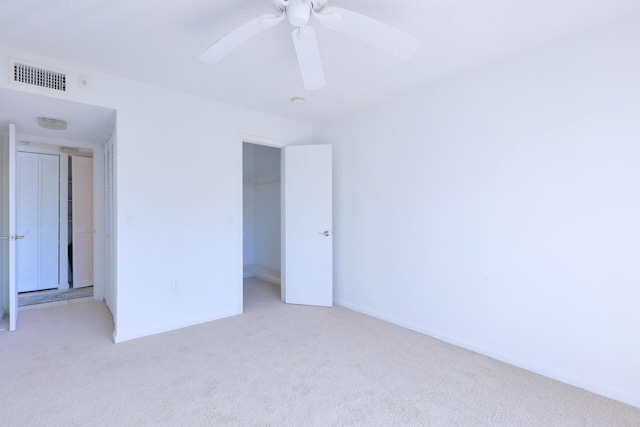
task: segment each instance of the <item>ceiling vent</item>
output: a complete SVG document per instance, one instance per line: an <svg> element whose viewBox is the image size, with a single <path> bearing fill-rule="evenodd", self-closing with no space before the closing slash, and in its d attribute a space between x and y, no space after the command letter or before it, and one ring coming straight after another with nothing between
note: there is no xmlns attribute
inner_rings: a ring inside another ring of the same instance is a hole
<svg viewBox="0 0 640 427"><path fill-rule="evenodd" d="M63 92L67 92L67 75L64 73L27 64L13 61L13 82L20 83Z"/></svg>

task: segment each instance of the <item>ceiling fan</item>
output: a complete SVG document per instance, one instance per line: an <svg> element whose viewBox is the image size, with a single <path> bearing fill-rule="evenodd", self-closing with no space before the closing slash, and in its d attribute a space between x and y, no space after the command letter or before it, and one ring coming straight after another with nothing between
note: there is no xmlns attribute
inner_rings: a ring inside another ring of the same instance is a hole
<svg viewBox="0 0 640 427"><path fill-rule="evenodd" d="M419 48L419 39L378 21L352 11L335 7L323 8L327 0L273 0L277 14L265 14L251 20L232 31L217 41L199 56L200 61L207 63L217 63L232 51L253 37L287 19L291 25L295 27L292 37L305 89L314 90L322 88L325 84L325 79L314 27L308 26L311 15L321 24L330 29L356 37L401 59L409 59Z"/></svg>

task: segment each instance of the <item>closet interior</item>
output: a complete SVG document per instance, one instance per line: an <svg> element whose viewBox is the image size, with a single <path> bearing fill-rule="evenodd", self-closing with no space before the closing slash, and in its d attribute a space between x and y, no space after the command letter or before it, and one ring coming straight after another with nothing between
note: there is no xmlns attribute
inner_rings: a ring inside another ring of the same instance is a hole
<svg viewBox="0 0 640 427"><path fill-rule="evenodd" d="M256 277L279 285L281 276L281 187L280 183L281 163L281 149L249 143L243 143L243 263L244 277Z"/></svg>

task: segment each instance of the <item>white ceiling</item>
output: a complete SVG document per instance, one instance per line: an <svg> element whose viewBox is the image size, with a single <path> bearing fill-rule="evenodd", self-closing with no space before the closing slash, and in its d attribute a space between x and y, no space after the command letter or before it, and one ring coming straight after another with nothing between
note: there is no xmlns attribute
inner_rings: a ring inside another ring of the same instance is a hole
<svg viewBox="0 0 640 427"><path fill-rule="evenodd" d="M315 24L327 82L325 88L307 93L303 88L291 40L291 26L285 22L243 45L217 65L202 64L197 59L198 55L223 35L256 16L274 11L271 0L3 0L0 6L0 46L39 54L67 63L208 97L227 103L312 123L316 123L350 112L374 101L390 97L436 80L630 14L640 13L640 0L330 0L326 5L345 8L370 16L416 36L422 41L417 55L409 61L403 62L357 40ZM293 105L288 101L297 95L307 99L304 105Z"/></svg>

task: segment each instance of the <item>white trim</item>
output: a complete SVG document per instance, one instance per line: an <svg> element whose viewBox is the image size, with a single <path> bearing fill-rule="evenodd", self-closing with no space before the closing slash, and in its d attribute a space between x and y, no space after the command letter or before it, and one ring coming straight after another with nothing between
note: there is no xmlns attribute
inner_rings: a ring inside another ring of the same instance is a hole
<svg viewBox="0 0 640 427"><path fill-rule="evenodd" d="M60 151L59 146L51 145L47 143L46 144L22 145L21 142L18 142L18 152L32 153L37 154L56 155L60 156L61 155L66 155Z"/></svg>
<svg viewBox="0 0 640 427"><path fill-rule="evenodd" d="M18 133L17 136L19 150L26 150L26 147L38 147L42 149L47 149L47 147L56 147L58 153L60 153L59 148L63 146L84 149L93 149L96 147L103 145L103 143L98 143L81 141L66 139L63 137L49 137L33 135L25 133ZM82 155L86 155L86 153L81 152L77 153L65 153L63 154ZM21 145L20 142L25 142L30 143L27 145Z"/></svg>
<svg viewBox="0 0 640 427"><path fill-rule="evenodd" d="M290 144L277 140L262 137L243 133L239 133L238 135L240 139L241 143L241 148L243 142L272 147L282 148Z"/></svg>
<svg viewBox="0 0 640 427"><path fill-rule="evenodd" d="M237 209L238 215L236 223L237 223L238 253L237 267L238 273L237 296L237 313L239 314L243 313L244 302L243 304L244 274L243 264L244 254L243 236L244 230L244 215L243 208L244 204L243 199L244 190L243 179L243 162L244 158L243 153L243 144L245 140L245 136L239 133L238 137L239 141L238 146L238 152L239 166L236 172L236 180L238 199L238 205Z"/></svg>
<svg viewBox="0 0 640 427"><path fill-rule="evenodd" d="M244 267L245 277L256 277L263 280L279 285L281 285L281 272L270 268L258 265L246 265Z"/></svg>

